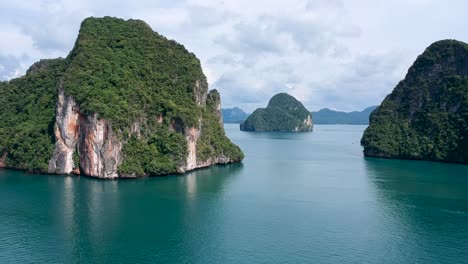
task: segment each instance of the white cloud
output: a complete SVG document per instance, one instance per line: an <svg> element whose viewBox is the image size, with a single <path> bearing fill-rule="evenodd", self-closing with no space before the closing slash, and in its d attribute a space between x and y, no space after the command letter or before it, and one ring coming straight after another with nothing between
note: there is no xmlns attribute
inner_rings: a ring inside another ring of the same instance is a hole
<svg viewBox="0 0 468 264"><path fill-rule="evenodd" d="M2 32L2 36L0 39L0 55L5 56L10 56L19 58L25 56L35 56L40 55L40 51L34 47L34 40L29 36L23 33L20 28L14 25L0 25L0 32Z"/></svg>
<svg viewBox="0 0 468 264"><path fill-rule="evenodd" d="M183 44L200 58L211 87L220 90L224 105L228 107L239 106L249 111L265 105L274 93L286 91L296 96L311 110L327 107L343 110L355 110L379 103L403 77L413 60L432 42L440 39L451 38L468 41L467 18L468 1L460 0L445 1L439 0L400 0L388 1L356 0L351 1L333 0L294 0L290 1L274 0L187 0L97 1L49 0L15 1L0 0L0 78L5 79L22 74L31 63L41 58L66 56L72 47L81 21L88 16L103 16L107 15L145 20L158 32Z"/></svg>

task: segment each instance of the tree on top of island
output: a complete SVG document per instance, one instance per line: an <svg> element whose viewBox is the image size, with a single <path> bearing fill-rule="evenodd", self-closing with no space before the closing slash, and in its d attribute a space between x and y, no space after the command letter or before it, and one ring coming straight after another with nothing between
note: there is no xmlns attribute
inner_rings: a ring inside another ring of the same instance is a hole
<svg viewBox="0 0 468 264"><path fill-rule="evenodd" d="M303 105L302 103L292 96L286 93L279 93L271 98L267 107L257 109L248 117L246 121L240 124L240 129L243 131L265 131L288 132L305 132L312 131L313 127L311 113Z"/></svg>
<svg viewBox="0 0 468 264"><path fill-rule="evenodd" d="M240 148L228 139L221 122L221 105L220 94L215 90L209 91L207 81L198 58L183 46L153 31L148 24L140 20L125 20L111 17L97 18L91 17L83 21L74 47L66 58L39 61L30 67L26 75L6 82L0 82L0 167L22 169L31 172L61 174L77 174L102 178L142 177L180 173L212 165L239 162L245 157Z"/></svg>
<svg viewBox="0 0 468 264"><path fill-rule="evenodd" d="M468 44L454 40L444 40L433 43L417 59L410 68L406 76L385 99L382 103L370 116L370 125L366 130L361 141L366 156L390 158L428 160L468 164Z"/></svg>

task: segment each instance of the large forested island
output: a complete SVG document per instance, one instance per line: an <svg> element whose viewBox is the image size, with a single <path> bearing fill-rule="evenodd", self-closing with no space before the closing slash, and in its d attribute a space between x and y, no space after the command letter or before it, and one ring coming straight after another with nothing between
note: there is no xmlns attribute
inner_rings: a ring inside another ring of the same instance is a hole
<svg viewBox="0 0 468 264"><path fill-rule="evenodd" d="M292 96L286 93L279 93L271 98L266 108L260 108L255 110L247 119L247 120L240 124L240 129L243 131L266 131L289 132L303 132L312 131L313 127L311 114L303 105L302 103Z"/></svg>
<svg viewBox="0 0 468 264"><path fill-rule="evenodd" d="M468 44L454 40L444 40L433 43L417 59L409 70L404 80L399 83L393 91L372 114L370 118L370 125L366 130L361 141L366 156L409 159L414 159L460 163L468 164Z"/></svg>
<svg viewBox="0 0 468 264"><path fill-rule="evenodd" d="M103 178L132 177L178 173L214 164L237 162L243 159L243 152L225 136L221 120L220 96L216 90L208 91L208 85L198 59L181 45L156 33L143 21L106 17L102 18L88 18L83 21L74 47L67 57L40 61L31 66L25 76L5 82L0 82L0 166L21 169L32 172L66 174L74 173Z"/></svg>

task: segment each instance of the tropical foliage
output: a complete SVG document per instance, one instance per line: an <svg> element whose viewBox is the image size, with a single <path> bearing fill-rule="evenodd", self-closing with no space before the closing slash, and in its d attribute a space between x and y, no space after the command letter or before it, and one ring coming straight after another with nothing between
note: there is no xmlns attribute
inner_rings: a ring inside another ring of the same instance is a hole
<svg viewBox="0 0 468 264"><path fill-rule="evenodd" d="M370 116L370 125L366 130L361 141L366 155L373 156L391 157L468 163L468 45L462 42L451 40L435 42L421 55L417 59L408 72L405 79L398 84L394 90Z"/></svg>
<svg viewBox="0 0 468 264"><path fill-rule="evenodd" d="M310 116L310 112L295 98L285 93L280 93L271 98L267 107L257 109L249 116L245 122L241 124L241 130L250 131L309 131L313 128L303 122Z"/></svg>
<svg viewBox="0 0 468 264"><path fill-rule="evenodd" d="M202 133L197 146L197 158L201 160L209 160L207 159L221 156L228 157L232 160L243 160L244 155L238 146L233 144L228 140L226 140L225 132L221 123L221 114L217 108L220 104L220 94L215 90L211 90L207 97L206 108L203 113L202 124Z"/></svg>
<svg viewBox="0 0 468 264"><path fill-rule="evenodd" d="M55 106L59 86L63 88L67 95L71 95L79 103L81 114L85 115L94 113L110 122L123 142L124 161L119 168L120 172L140 175L173 173L185 162L187 155L187 144L184 134L187 128L194 127L202 129L202 137L199 141L200 157L206 159L222 154L234 161L242 160L243 154L225 135L222 125L218 120L218 113L212 101L206 99L208 86L199 61L194 54L187 51L183 46L156 33L145 22L138 20L125 20L109 17L84 19L74 47L66 59L47 60L41 61L32 66L25 76L0 84L0 157L7 152L6 164L11 167L26 169L30 171L45 172L54 147L54 136ZM132 134L131 128L134 123L139 123L140 130L139 135ZM219 95L215 91L217 102L219 104Z"/></svg>
<svg viewBox="0 0 468 264"><path fill-rule="evenodd" d="M7 152L6 163L8 166L27 170L33 172L47 171L47 163L53 151L54 142L53 131L55 118L54 112L59 80L63 74L65 63L63 59L56 59L54 60L44 60L33 65L25 76L6 82L0 82L0 157Z"/></svg>

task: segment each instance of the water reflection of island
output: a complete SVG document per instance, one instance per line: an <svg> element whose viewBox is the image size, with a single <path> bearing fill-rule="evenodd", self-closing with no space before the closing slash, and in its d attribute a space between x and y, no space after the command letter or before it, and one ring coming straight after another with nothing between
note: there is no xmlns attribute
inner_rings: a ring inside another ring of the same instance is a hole
<svg viewBox="0 0 468 264"><path fill-rule="evenodd" d="M121 255L121 259L125 259L126 251L129 242L141 244L141 248L133 246L132 259L140 259L142 263L158 260L158 254L161 258L178 259L182 257L176 249L191 251L190 255L202 254L204 248L194 242L190 248L179 248L189 245L192 239L199 235L208 237L222 235L216 231L216 224L223 220L219 210L224 198L224 189L229 182L243 170L243 164L233 164L223 166L215 166L210 168L197 170L183 175L119 181L105 181L81 177L50 178L51 189L57 189L57 184L62 183L63 187L61 193L62 197L54 204L57 220L62 223L64 241L64 256L70 257L70 263L75 262L72 257L88 255L85 259L96 259L105 261L107 252L113 252Z"/></svg>
<svg viewBox="0 0 468 264"><path fill-rule="evenodd" d="M371 181L377 186L380 191L395 198L414 197L420 199L431 199L425 203L441 202L441 200L446 200L451 203L456 200L463 201L468 201L468 166L462 165L419 161L391 160L367 158L365 164ZM460 208L468 211L468 203L464 203L464 206Z"/></svg>
<svg viewBox="0 0 468 264"><path fill-rule="evenodd" d="M375 210L379 225L376 229L388 233L387 250L388 256L400 255L401 259L411 263L420 262L425 263L432 262L455 263L464 258L465 251L468 240L468 166L449 164L413 161L366 158L365 163L368 178L375 191Z"/></svg>

